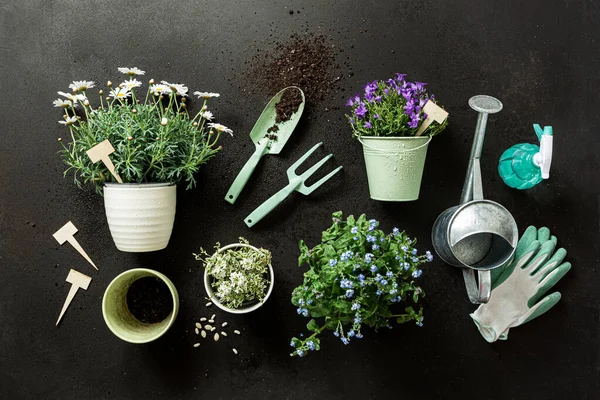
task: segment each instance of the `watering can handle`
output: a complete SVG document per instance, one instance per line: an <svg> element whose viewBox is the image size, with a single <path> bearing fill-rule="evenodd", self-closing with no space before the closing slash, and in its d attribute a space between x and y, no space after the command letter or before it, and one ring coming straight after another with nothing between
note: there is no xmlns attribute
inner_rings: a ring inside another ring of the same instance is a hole
<svg viewBox="0 0 600 400"><path fill-rule="evenodd" d="M478 271L478 279L476 279L474 270L469 268L463 268L463 275L469 299L474 304L482 304L488 302L491 294L491 273L489 270L483 271Z"/></svg>

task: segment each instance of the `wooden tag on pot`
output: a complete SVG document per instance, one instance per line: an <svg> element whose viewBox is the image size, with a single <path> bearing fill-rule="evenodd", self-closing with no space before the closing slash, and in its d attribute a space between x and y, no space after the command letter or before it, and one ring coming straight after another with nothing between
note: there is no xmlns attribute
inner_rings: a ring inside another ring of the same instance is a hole
<svg viewBox="0 0 600 400"><path fill-rule="evenodd" d="M448 117L449 113L437 105L429 99L425 105L424 104L423 111L427 114L427 118L424 120L416 134L416 136L420 136L429 126L433 121L435 121L441 124Z"/></svg>
<svg viewBox="0 0 600 400"><path fill-rule="evenodd" d="M118 183L123 183L119 175L116 173L115 168L109 156L111 154L115 151L111 143L106 139L104 141L89 149L86 153L90 159L94 164L101 160L111 173Z"/></svg>

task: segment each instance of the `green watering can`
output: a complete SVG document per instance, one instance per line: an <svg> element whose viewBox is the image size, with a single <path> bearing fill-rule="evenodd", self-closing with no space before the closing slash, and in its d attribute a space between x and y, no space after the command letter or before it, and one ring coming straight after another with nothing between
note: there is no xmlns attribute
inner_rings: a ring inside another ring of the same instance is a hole
<svg viewBox="0 0 600 400"><path fill-rule="evenodd" d="M533 127L540 142L539 146L534 144L526 143L517 144L506 150L500 158L498 169L500 175L504 182L510 187L522 190L531 188L539 183L544 179L548 179L550 167L552 159L553 137L553 131L551 126L546 126L542 129L539 124L534 124Z"/></svg>

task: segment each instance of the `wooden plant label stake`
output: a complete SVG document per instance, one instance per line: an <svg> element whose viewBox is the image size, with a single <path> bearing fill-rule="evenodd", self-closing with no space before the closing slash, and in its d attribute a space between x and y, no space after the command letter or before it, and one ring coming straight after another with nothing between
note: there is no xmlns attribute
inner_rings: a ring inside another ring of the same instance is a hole
<svg viewBox="0 0 600 400"><path fill-rule="evenodd" d="M123 183L119 175L116 173L115 168L109 156L111 154L115 151L111 143L107 139L93 147L89 149L86 153L93 163L96 163L101 160L111 173L118 183Z"/></svg>
<svg viewBox="0 0 600 400"><path fill-rule="evenodd" d="M429 126L433 121L435 121L441 124L448 117L449 113L437 105L432 101L428 100L426 104L424 105L423 110L427 115L427 118L424 120L416 134L416 136L420 136Z"/></svg>
<svg viewBox="0 0 600 400"><path fill-rule="evenodd" d="M53 234L53 237L58 241L60 245L64 244L65 242L69 242L97 271L98 269L94 263L74 237L74 235L78 230L70 220L66 224Z"/></svg>
<svg viewBox="0 0 600 400"><path fill-rule="evenodd" d="M73 299L79 288L80 289L87 290L91 281L91 278L75 270L71 269L66 279L67 282L71 283L71 287L68 294L60 314L56 323L57 327L63 316Z"/></svg>

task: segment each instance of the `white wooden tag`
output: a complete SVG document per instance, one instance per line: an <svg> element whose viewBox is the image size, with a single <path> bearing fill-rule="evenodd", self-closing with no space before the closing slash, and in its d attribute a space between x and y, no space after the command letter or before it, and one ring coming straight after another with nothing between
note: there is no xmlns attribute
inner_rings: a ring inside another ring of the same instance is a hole
<svg viewBox="0 0 600 400"><path fill-rule="evenodd" d="M123 183L119 175L116 173L115 168L109 156L111 154L115 151L111 143L107 139L93 147L89 149L86 153L93 163L97 163L98 161L102 161L109 170L118 183Z"/></svg>
<svg viewBox="0 0 600 400"><path fill-rule="evenodd" d="M56 323L57 327L63 316L73 299L79 288L80 289L87 290L91 281L91 277L85 275L75 270L71 269L66 279L67 282L71 283L71 287L68 294L60 314Z"/></svg>
<svg viewBox="0 0 600 400"><path fill-rule="evenodd" d="M66 224L53 234L53 237L58 241L60 245L64 244L65 242L69 242L97 271L98 269L94 263L74 237L74 235L78 230L70 220Z"/></svg>
<svg viewBox="0 0 600 400"><path fill-rule="evenodd" d="M436 105L433 101L428 100L426 104L424 105L423 110L427 115L427 118L424 120L416 134L416 136L420 136L429 126L433 121L435 121L441 124L448 117L449 113L440 107Z"/></svg>

